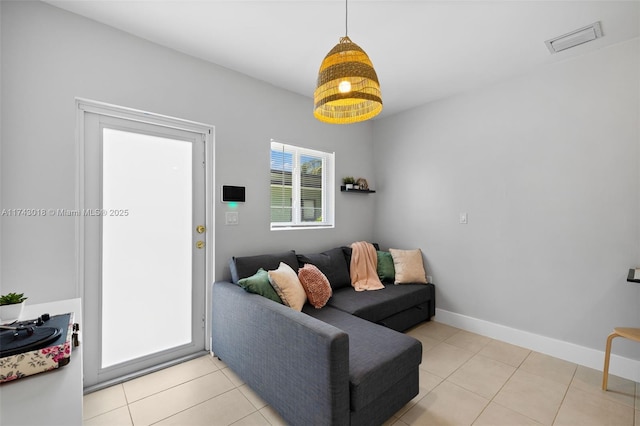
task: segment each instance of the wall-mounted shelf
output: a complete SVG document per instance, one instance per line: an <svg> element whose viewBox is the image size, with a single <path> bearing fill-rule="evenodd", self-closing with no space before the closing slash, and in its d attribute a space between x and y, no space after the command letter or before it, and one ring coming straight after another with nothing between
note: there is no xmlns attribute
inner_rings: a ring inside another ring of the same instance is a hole
<svg viewBox="0 0 640 426"><path fill-rule="evenodd" d="M351 189L347 190L345 185L340 187L341 192L356 193L374 193L377 191L373 190L367 189L366 190L358 189Z"/></svg>

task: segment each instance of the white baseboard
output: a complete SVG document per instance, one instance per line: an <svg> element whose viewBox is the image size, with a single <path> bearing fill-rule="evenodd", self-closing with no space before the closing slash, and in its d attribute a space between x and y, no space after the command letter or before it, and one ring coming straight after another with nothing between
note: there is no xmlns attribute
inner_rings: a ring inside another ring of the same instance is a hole
<svg viewBox="0 0 640 426"><path fill-rule="evenodd" d="M603 339L603 350L598 350L517 329L471 317L436 308L435 320L441 323L529 349L601 371L603 370L604 358L605 339ZM613 354L611 354L609 373L618 376L640 383L640 361L627 358Z"/></svg>

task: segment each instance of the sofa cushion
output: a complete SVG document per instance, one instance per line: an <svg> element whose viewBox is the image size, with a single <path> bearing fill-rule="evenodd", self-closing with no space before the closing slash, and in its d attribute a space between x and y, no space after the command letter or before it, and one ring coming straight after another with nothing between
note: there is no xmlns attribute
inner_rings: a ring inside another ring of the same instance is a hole
<svg viewBox="0 0 640 426"><path fill-rule="evenodd" d="M306 294L297 276L297 274L290 266L283 262L280 262L278 269L268 271L269 280L271 284L284 304L300 312L307 299Z"/></svg>
<svg viewBox="0 0 640 426"><path fill-rule="evenodd" d="M279 267L280 262L283 262L290 266L297 273L298 267L298 263L295 251L290 251L273 254L239 257L232 257L229 264L233 283L237 284L240 279L252 276L261 268L267 270L273 270Z"/></svg>
<svg viewBox="0 0 640 426"><path fill-rule="evenodd" d="M298 272L298 277L304 289L310 304L316 308L319 309L325 306L332 294L332 290L329 282L325 275L314 265L310 264L305 264Z"/></svg>
<svg viewBox="0 0 640 426"><path fill-rule="evenodd" d="M393 259L390 252L377 251L377 272L380 279L383 283L393 283L395 279L395 271Z"/></svg>
<svg viewBox="0 0 640 426"><path fill-rule="evenodd" d="M372 323L336 309L329 307L319 310L313 309L308 305L302 310L307 314L340 329L349 335L349 371L350 401L351 411L359 410L383 395L395 384L412 372L418 373L416 368L421 362L422 346L419 341L409 336Z"/></svg>
<svg viewBox="0 0 640 426"><path fill-rule="evenodd" d="M258 294L279 303L283 303L281 299L272 286L269 280L268 272L261 267L253 276L241 279L238 281L238 285L247 291L253 293Z"/></svg>
<svg viewBox="0 0 640 426"><path fill-rule="evenodd" d="M395 276L394 284L417 283L427 283L423 262L421 249L409 250L389 249L394 262Z"/></svg>
<svg viewBox="0 0 640 426"><path fill-rule="evenodd" d="M370 292L356 292L353 288L349 288L334 290L334 294L327 304L333 307L372 322L378 322L390 316L423 303L428 302L431 298L431 293L429 287L423 284L417 284L397 285L389 284L383 289Z"/></svg>
<svg viewBox="0 0 640 426"><path fill-rule="evenodd" d="M333 290L351 286L351 281L349 271L349 267L344 254L342 248L338 247L321 253L302 255L297 256L300 265L309 263L315 265L327 278Z"/></svg>

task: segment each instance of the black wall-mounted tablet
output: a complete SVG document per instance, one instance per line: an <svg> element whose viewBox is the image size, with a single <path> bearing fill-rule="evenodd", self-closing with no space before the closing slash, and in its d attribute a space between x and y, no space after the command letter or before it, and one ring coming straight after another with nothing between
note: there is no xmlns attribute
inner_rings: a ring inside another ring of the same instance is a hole
<svg viewBox="0 0 640 426"><path fill-rule="evenodd" d="M245 202L245 186L234 186L222 185L222 202Z"/></svg>

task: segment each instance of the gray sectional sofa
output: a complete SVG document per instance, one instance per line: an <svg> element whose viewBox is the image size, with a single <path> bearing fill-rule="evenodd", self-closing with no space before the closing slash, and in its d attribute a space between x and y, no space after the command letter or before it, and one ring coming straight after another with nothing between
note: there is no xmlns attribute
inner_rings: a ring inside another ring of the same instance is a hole
<svg viewBox="0 0 640 426"><path fill-rule="evenodd" d="M383 290L356 292L350 285L349 270L350 248L338 247L322 253L298 256L294 251L257 256L235 257L229 262L233 282L221 281L212 284L212 353L221 359L291 425L381 425L418 393L418 367L421 362L422 348L420 341L400 332L423 321L427 321L435 314L435 293L433 284L411 284L395 285L386 283ZM260 268L274 270L281 262L286 263L296 271L303 263L313 263L326 275L334 292L325 307L317 309L307 303L300 312L256 294L249 293L236 284L240 279L251 276Z"/></svg>

